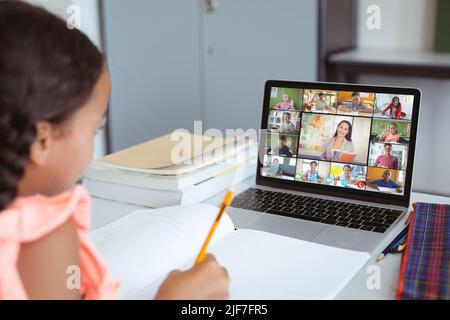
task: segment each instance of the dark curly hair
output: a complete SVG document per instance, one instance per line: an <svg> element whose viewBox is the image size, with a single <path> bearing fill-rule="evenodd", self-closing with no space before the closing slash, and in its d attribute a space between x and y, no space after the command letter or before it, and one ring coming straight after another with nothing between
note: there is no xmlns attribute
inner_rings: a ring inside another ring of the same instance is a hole
<svg viewBox="0 0 450 320"><path fill-rule="evenodd" d="M82 33L75 29L69 30L63 20L41 8L30 5L20 1L0 1L0 211L8 207L17 195L17 186L23 175L30 153L30 148L36 137L36 124L41 121L47 121L55 125L60 125L85 103L89 97L104 68L104 57L92 42Z"/></svg>

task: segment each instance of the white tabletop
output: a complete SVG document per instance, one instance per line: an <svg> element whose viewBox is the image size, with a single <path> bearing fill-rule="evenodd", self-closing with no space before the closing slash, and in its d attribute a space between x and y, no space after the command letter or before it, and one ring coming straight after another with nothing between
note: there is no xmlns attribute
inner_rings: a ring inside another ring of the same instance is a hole
<svg viewBox="0 0 450 320"><path fill-rule="evenodd" d="M374 254L368 262L355 276L352 280L340 293L336 299L395 299L395 289L397 285L401 254L388 254L383 261L376 262L376 257L395 237L404 227L404 222L405 218L401 222L397 224L376 249ZM144 207L106 200L94 198L93 203L91 230L98 228L119 218L135 210L142 209ZM411 202L424 202L433 203L450 204L450 197L437 196L412 192ZM255 181L255 176L247 179L235 187L235 192L239 193L253 185ZM370 289L367 285L368 278L370 281L375 276L374 271L380 276L379 287ZM223 192L205 201L207 203L218 205L223 199L225 192Z"/></svg>

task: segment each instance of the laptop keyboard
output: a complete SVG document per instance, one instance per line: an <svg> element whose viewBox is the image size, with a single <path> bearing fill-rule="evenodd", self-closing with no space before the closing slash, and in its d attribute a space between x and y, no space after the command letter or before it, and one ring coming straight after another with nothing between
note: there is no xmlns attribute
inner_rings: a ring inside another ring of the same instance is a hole
<svg viewBox="0 0 450 320"><path fill-rule="evenodd" d="M249 189L238 195L233 201L231 206L233 207L296 218L333 225L374 232L383 233L392 225L402 213L401 211L377 207L343 202L311 197L257 189Z"/></svg>

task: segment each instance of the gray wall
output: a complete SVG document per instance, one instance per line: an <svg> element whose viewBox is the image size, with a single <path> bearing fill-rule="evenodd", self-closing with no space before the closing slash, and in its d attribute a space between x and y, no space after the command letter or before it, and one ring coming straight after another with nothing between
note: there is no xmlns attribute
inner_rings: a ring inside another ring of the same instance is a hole
<svg viewBox="0 0 450 320"><path fill-rule="evenodd" d="M203 128L259 128L264 82L271 78L298 80L316 80L317 32L317 0L221 0L216 11L207 14L202 8L203 0L135 0L126 2L119 0L104 0L104 12L107 53L113 82L110 115L112 146L113 151L168 133L177 128L193 129L194 120L204 120Z"/></svg>

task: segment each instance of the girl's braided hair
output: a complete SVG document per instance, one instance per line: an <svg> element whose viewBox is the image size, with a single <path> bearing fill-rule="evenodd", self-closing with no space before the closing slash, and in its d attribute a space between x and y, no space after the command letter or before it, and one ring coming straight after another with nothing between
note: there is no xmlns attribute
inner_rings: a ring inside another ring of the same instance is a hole
<svg viewBox="0 0 450 320"><path fill-rule="evenodd" d="M30 5L20 1L0 1L0 211L8 207L17 195L17 186L22 177L29 158L30 148L36 138L36 124L41 121L47 121L55 125L61 124L87 101L104 68L104 59L102 54L84 34L75 29L69 30L63 20L41 8Z"/></svg>

